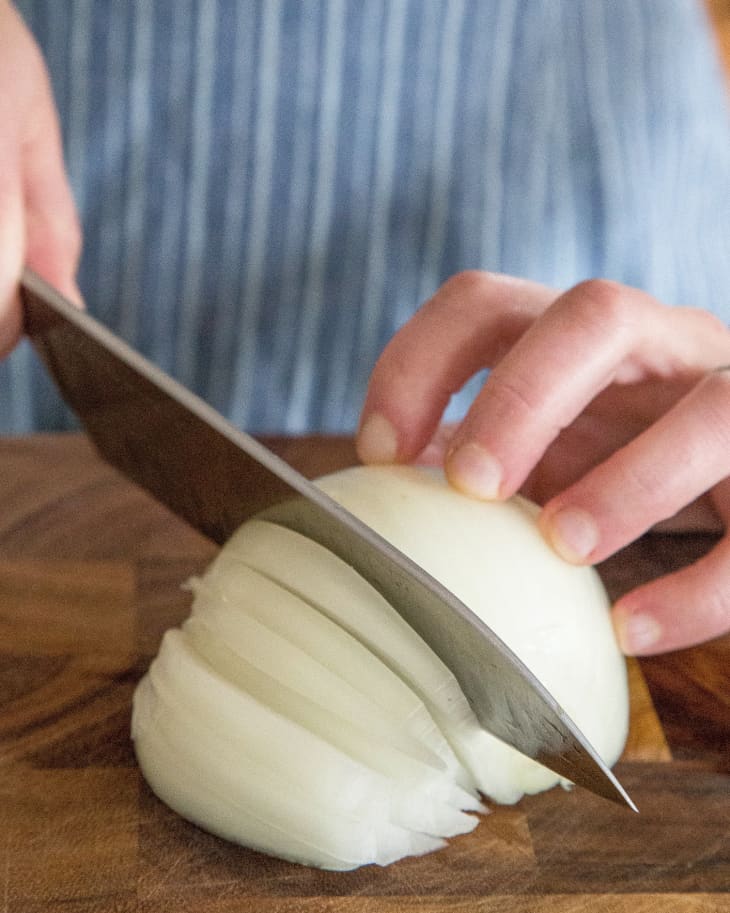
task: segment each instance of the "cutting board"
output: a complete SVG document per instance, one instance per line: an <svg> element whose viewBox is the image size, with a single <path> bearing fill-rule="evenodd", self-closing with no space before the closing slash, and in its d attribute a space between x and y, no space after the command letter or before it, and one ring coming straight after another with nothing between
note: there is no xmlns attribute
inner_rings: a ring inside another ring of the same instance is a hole
<svg viewBox="0 0 730 913"><path fill-rule="evenodd" d="M137 769L128 734L132 691L156 652L162 632L187 616L190 596L179 585L212 559L213 547L98 460L83 437L50 435L0 442L0 913L125 913L155 911L230 913L449 911L665 913L669 911L730 911L730 638L680 653L629 664L632 701L630 738L616 771L641 810L639 816L581 791L554 790L508 807L493 808L473 833L456 839L444 851L381 869L372 866L346 874L325 873L274 860L214 838L174 815L148 790ZM713 540L700 536L649 536L600 567L612 596L694 558L711 546ZM354 462L350 440L310 439L273 442L277 450L310 476Z"/></svg>

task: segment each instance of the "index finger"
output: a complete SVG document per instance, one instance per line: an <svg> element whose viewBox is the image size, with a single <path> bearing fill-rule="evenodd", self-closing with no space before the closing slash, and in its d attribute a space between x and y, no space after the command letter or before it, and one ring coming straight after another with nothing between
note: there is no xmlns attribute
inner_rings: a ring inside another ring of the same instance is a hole
<svg viewBox="0 0 730 913"><path fill-rule="evenodd" d="M559 297L538 320L531 325L492 372L453 439L445 467L451 483L471 495L484 498L507 497L517 491L555 438L584 411L593 398L613 383L633 383L651 376L695 378L726 360L730 351L730 332L712 316L700 311L663 305L642 291L601 280L592 280L579 285Z"/></svg>
<svg viewBox="0 0 730 913"><path fill-rule="evenodd" d="M479 370L493 365L559 293L533 282L481 271L465 271L449 279L393 337L383 351L372 373L362 414L358 439L358 452L363 462L411 461L417 457L432 438L452 394L456 392Z"/></svg>

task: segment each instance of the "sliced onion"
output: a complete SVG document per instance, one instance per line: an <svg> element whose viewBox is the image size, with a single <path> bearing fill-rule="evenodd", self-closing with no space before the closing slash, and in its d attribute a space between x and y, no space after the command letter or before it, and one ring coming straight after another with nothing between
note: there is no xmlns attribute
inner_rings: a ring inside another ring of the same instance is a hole
<svg viewBox="0 0 730 913"><path fill-rule="evenodd" d="M155 793L180 814L216 834L261 851L323 868L346 869L432 851L477 824L473 812L483 811L475 789L503 803L554 785L560 778L482 731L450 670L366 581L328 550L281 526L253 519L234 535L201 579L192 580L193 613L181 629L166 633L159 654L134 695L133 736L140 766ZM533 508L517 498L507 504L482 504L455 493L437 473L391 468L352 469L320 480L323 489L431 572L493 627L549 687L610 764L618 757L626 735L628 710L625 668L608 620L606 595L594 570L570 567L555 556L536 531Z"/></svg>

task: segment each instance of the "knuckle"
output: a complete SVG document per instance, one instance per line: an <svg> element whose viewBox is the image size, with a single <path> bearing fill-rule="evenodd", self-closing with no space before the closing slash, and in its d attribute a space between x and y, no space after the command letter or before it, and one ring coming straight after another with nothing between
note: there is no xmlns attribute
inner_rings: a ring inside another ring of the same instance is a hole
<svg viewBox="0 0 730 913"><path fill-rule="evenodd" d="M471 269L459 272L450 277L441 287L440 291L447 297L462 298L469 298L475 296L481 296L492 285L493 277L489 272Z"/></svg>
<svg viewBox="0 0 730 913"><path fill-rule="evenodd" d="M563 300L566 307L572 309L576 317L585 322L602 324L602 326L619 329L633 325L636 317L636 301L629 301L626 287L612 280L594 278L580 283L573 288Z"/></svg>
<svg viewBox="0 0 730 913"><path fill-rule="evenodd" d="M510 422L515 422L523 420L528 417L540 414L546 419L545 404L539 390L527 379L516 376L512 372L508 378L497 369L489 382L490 395L499 419Z"/></svg>
<svg viewBox="0 0 730 913"><path fill-rule="evenodd" d="M456 316L463 314L465 319L473 318L474 314L490 307L493 302L498 279L493 273L477 270L465 270L451 276L440 288L434 296L427 304L428 309L443 309Z"/></svg>
<svg viewBox="0 0 730 913"><path fill-rule="evenodd" d="M639 463L628 463L623 468L623 476L622 483L625 491L630 491L635 504L649 503L658 506L666 497L672 493L672 481L652 467Z"/></svg>

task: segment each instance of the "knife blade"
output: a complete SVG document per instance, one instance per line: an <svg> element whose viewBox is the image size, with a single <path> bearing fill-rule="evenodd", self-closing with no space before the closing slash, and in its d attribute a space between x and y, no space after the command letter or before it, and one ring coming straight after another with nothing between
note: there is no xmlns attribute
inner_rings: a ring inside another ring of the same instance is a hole
<svg viewBox="0 0 730 913"><path fill-rule="evenodd" d="M30 270L25 270L21 285L25 331L61 392L105 460L215 542L222 545L243 522L257 513L303 534L330 549L373 584L454 673L482 726L494 735L573 782L601 796L636 809L623 787L560 705L501 639L439 582L251 436L239 430L197 396L159 369L84 311L77 308Z"/></svg>

